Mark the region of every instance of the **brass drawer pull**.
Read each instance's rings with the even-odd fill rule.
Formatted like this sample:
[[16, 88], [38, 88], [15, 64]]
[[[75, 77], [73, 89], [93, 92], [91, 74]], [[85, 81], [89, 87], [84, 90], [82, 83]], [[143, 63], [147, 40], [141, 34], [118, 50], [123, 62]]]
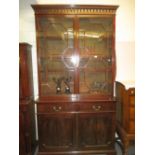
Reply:
[[101, 110], [101, 106], [99, 105], [94, 105], [92, 106], [93, 110], [97, 111]]
[[60, 106], [53, 106], [53, 110], [57, 112], [62, 110], [62, 107]]

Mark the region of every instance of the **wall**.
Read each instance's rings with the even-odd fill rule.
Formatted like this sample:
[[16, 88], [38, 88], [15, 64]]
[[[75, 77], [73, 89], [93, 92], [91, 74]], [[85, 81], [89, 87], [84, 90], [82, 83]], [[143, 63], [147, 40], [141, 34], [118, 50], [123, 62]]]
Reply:
[[134, 11], [135, 13], [134, 4], [134, 0], [84, 0], [51, 0], [20, 0], [20, 6], [19, 4], [20, 9], [19, 24], [19, 30], [20, 32], [19, 37], [19, 41], [22, 42], [27, 42], [33, 45], [33, 60], [34, 80], [35, 96], [36, 98], [38, 94], [37, 79], [37, 73], [36, 56], [35, 25], [34, 17], [34, 13], [30, 5], [38, 3], [39, 4], [97, 4], [102, 5], [106, 4], [119, 5], [119, 7], [117, 11], [116, 22], [116, 45], [117, 67], [117, 71], [116, 80], [120, 81], [125, 84], [127, 88], [131, 86], [134, 86], [135, 78], [135, 44], [134, 27], [135, 23], [134, 22]]

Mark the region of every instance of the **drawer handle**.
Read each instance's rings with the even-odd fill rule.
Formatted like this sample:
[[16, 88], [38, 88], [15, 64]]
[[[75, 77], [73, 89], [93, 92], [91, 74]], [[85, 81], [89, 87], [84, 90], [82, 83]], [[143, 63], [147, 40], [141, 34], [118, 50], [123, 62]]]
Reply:
[[94, 105], [92, 106], [93, 110], [98, 111], [102, 108], [101, 107], [100, 105]]
[[61, 111], [62, 107], [60, 106], [53, 106], [53, 110], [57, 112], [60, 111]]

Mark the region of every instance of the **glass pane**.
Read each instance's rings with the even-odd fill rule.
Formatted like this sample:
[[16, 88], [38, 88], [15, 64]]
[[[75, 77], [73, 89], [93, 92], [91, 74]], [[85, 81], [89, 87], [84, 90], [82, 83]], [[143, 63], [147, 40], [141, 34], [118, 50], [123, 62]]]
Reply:
[[[44, 17], [40, 17], [38, 21], [39, 30], [37, 35], [39, 44], [38, 43], [39, 49], [40, 60], [39, 62], [41, 67], [40, 68], [40, 74], [41, 94], [43, 95], [47, 95], [49, 96], [55, 94], [66, 94], [73, 93], [73, 85], [74, 87], [73, 78], [74, 80], [73, 73], [73, 69], [69, 69], [65, 64], [64, 66], [64, 59], [66, 60], [63, 56], [67, 49], [75, 47], [73, 42], [74, 38], [73, 27], [73, 22], [71, 18], [53, 17], [54, 18]], [[68, 59], [72, 59], [69, 56]]]
[[110, 94], [111, 91], [112, 93], [112, 84], [111, 79], [112, 81], [112, 76], [111, 72], [105, 72], [101, 73], [103, 72], [92, 71], [88, 71], [84, 69], [80, 71], [80, 93], [84, 93], [97, 94]]
[[80, 23], [79, 36], [80, 61], [80, 93], [84, 93], [101, 94], [110, 95], [112, 91], [112, 45], [113, 23], [112, 18], [105, 17], [103, 18], [97, 18], [93, 17], [95, 18], [81, 18], [79, 19]]

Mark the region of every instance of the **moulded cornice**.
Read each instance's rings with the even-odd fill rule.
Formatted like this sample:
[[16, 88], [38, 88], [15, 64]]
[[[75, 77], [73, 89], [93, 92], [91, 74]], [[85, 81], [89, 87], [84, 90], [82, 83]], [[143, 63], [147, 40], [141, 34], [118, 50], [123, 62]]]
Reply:
[[94, 15], [111, 14], [115, 14], [116, 12], [116, 8], [117, 10], [118, 6], [112, 5], [32, 5], [33, 10], [34, 8], [35, 14], [55, 14], [66, 15], [64, 14], [69, 15], [67, 14], [74, 15], [76, 14], [81, 15], [92, 15], [90, 14]]

